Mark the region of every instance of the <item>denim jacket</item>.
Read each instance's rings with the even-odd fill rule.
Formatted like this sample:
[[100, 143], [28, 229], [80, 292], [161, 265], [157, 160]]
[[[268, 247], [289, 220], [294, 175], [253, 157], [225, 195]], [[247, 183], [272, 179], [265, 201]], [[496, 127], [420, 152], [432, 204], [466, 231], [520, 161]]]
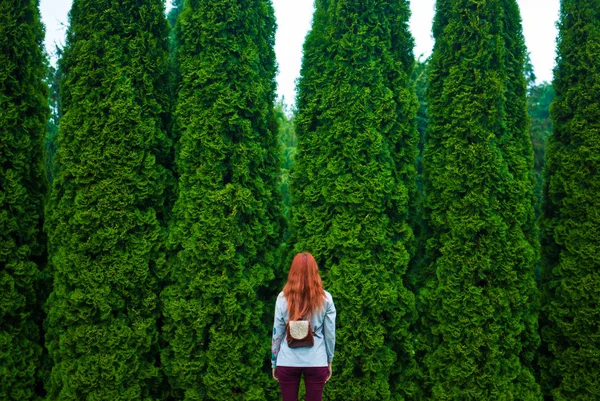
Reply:
[[272, 342], [272, 367], [280, 366], [297, 367], [324, 367], [333, 360], [335, 345], [335, 328], [336, 310], [331, 295], [325, 290], [326, 297], [326, 301], [322, 310], [315, 313], [311, 316], [311, 324], [314, 335], [314, 346], [310, 347], [293, 348], [289, 348], [286, 338], [286, 325], [289, 319], [288, 312], [288, 303], [282, 292], [278, 295], [276, 303]]

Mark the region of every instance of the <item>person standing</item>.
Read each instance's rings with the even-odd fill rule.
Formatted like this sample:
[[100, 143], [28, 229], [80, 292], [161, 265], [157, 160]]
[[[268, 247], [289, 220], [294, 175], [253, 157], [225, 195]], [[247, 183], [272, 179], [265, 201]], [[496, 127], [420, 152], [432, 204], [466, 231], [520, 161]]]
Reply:
[[[313, 256], [308, 253], [299, 253], [294, 258], [288, 276], [288, 281], [276, 300], [272, 345], [272, 377], [279, 382], [283, 401], [297, 401], [300, 379], [303, 374], [306, 388], [306, 401], [321, 401], [324, 387], [332, 374], [332, 363], [335, 346], [335, 328], [336, 310], [331, 294], [324, 290], [317, 264]], [[313, 340], [300, 342], [294, 341], [289, 330], [290, 323], [308, 321], [310, 332], [306, 336]]]

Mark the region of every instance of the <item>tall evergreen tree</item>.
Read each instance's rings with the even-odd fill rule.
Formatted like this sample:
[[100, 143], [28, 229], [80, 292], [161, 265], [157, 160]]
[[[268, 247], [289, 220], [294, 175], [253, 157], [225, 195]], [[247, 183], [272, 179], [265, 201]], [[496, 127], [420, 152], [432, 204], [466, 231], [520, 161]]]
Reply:
[[548, 144], [543, 207], [543, 310], [542, 331], [544, 353], [541, 358], [542, 384], [546, 395], [551, 395], [553, 400], [600, 400], [600, 237], [598, 233], [600, 228], [600, 74], [600, 2], [596, 0], [562, 0], [560, 13], [557, 65], [555, 69], [554, 85], [556, 97], [551, 109], [553, 132]]
[[429, 121], [423, 158], [427, 249], [427, 262], [419, 276], [419, 307], [422, 312], [419, 324], [419, 351], [423, 357], [421, 398], [440, 399], [532, 400], [540, 398], [539, 386], [535, 382], [531, 365], [532, 351], [536, 348], [534, 297], [534, 266], [537, 247], [534, 233], [531, 171], [532, 163], [531, 146], [528, 142], [524, 76], [524, 49], [517, 6], [513, 0], [493, 0], [482, 2], [438, 0], [433, 32], [436, 42], [429, 69]]
[[42, 230], [43, 208], [46, 186], [43, 164], [43, 140], [49, 113], [47, 102], [46, 69], [43, 48], [44, 28], [40, 20], [38, 2], [34, 0], [21, 0], [15, 1], [1, 0], [0, 5], [0, 251], [0, 400], [30, 400], [35, 398], [37, 376], [41, 357], [40, 332], [41, 304], [42, 300], [37, 298], [41, 270], [45, 264], [46, 253], [45, 240]]
[[326, 285], [338, 306], [338, 345], [333, 363], [334, 375], [326, 390], [330, 400], [400, 400], [414, 391], [409, 377], [414, 369], [408, 328], [414, 317], [414, 296], [404, 287], [404, 278], [413, 245], [413, 235], [408, 223], [409, 197], [414, 196], [418, 137], [415, 118], [418, 104], [410, 78], [414, 62], [413, 41], [407, 26], [410, 12], [408, 2], [403, 0], [390, 1], [320, 0], [316, 4], [313, 28], [305, 43], [303, 64], [299, 85], [297, 125], [298, 151], [292, 173], [292, 241], [295, 251], [309, 251], [315, 255], [322, 269]]
[[53, 366], [47, 386], [51, 400], [144, 400], [153, 398], [152, 388], [158, 375], [157, 358], [158, 277], [163, 274], [165, 229], [161, 223], [165, 213], [165, 192], [169, 175], [163, 165], [167, 163], [169, 140], [165, 131], [168, 111], [167, 24], [163, 2], [158, 0], [108, 2], [97, 0], [75, 0], [71, 9], [67, 43], [60, 65], [63, 79], [61, 86], [61, 120], [57, 139], [56, 170], [47, 213], [51, 261], [54, 277], [54, 287], [49, 299], [46, 340]]
[[534, 154], [529, 129], [530, 125], [527, 100], [527, 90], [529, 75], [534, 74], [528, 70], [530, 63], [522, 30], [522, 22], [519, 7], [516, 0], [503, 0], [503, 38], [505, 47], [504, 58], [504, 66], [506, 74], [504, 114], [505, 134], [499, 139], [498, 144], [510, 175], [510, 186], [512, 193], [505, 198], [504, 208], [508, 211], [504, 218], [511, 222], [513, 233], [512, 243], [522, 246], [516, 254], [517, 260], [514, 260], [514, 272], [517, 276], [517, 284], [514, 289], [521, 299], [513, 311], [513, 320], [524, 326], [519, 338], [520, 358], [524, 373], [529, 381], [534, 368], [535, 354], [541, 342], [538, 331], [539, 301], [538, 289], [535, 281], [536, 269], [538, 265], [540, 248], [538, 225], [536, 223], [536, 206], [534, 169]]
[[161, 354], [176, 398], [190, 400], [263, 400], [269, 397], [267, 388], [276, 385], [266, 370], [270, 339], [267, 334], [272, 322], [272, 304], [264, 304], [275, 269], [280, 264], [279, 249], [282, 238], [281, 198], [277, 181], [281, 161], [274, 106], [276, 65], [274, 49], [275, 21], [271, 0], [186, 0], [177, 24], [177, 60], [181, 76], [175, 113], [175, 131], [179, 140], [176, 159], [180, 185], [170, 235], [169, 243], [174, 255], [169, 264], [171, 285], [162, 292], [165, 308], [164, 338], [168, 345]]
[[416, 115], [417, 127], [419, 138], [417, 164], [417, 193], [411, 200], [412, 204], [411, 217], [412, 227], [416, 241], [416, 248], [409, 267], [408, 282], [411, 291], [416, 292], [415, 286], [418, 280], [418, 276], [424, 262], [425, 243], [422, 238], [423, 232], [422, 204], [423, 200], [423, 185], [422, 160], [425, 134], [428, 122], [427, 111], [427, 99], [426, 94], [428, 83], [428, 69], [429, 59], [423, 60], [419, 58], [416, 62], [412, 73], [411, 80], [417, 96], [419, 107]]

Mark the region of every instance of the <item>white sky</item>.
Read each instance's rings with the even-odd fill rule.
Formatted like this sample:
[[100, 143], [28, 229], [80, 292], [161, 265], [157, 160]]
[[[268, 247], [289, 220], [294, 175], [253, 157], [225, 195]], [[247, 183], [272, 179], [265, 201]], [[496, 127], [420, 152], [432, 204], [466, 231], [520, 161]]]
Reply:
[[[295, 95], [295, 81], [299, 75], [302, 55], [302, 47], [306, 34], [310, 28], [313, 10], [313, 0], [273, 0], [278, 26], [275, 49], [279, 66], [278, 85], [279, 96], [284, 96], [288, 104], [293, 103]], [[557, 34], [556, 23], [559, 13], [559, 0], [517, 0], [521, 8], [525, 38], [538, 81], [551, 81], [555, 60], [555, 42]], [[63, 44], [68, 20], [67, 16], [72, 0], [40, 0], [40, 6], [43, 20], [46, 25], [46, 45], [50, 54], [54, 53], [54, 43]], [[435, 0], [411, 0], [412, 13], [411, 30], [416, 42], [415, 55], [429, 56], [433, 46], [431, 31]]]

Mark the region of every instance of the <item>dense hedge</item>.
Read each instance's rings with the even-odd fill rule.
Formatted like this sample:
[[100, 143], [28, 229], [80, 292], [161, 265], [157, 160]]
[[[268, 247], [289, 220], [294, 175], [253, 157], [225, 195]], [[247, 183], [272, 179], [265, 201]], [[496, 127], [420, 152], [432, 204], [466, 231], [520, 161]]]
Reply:
[[163, 330], [166, 345], [162, 357], [176, 399], [197, 400], [263, 400], [271, 397], [276, 383], [270, 377], [267, 364], [270, 340], [268, 330], [272, 322], [272, 304], [263, 302], [276, 294], [270, 286], [276, 268], [280, 265], [279, 248], [282, 241], [283, 222], [277, 176], [281, 162], [274, 107], [276, 66], [274, 49], [275, 19], [270, 0], [199, 1], [187, 0], [176, 26], [176, 50], [180, 81], [175, 112], [175, 136], [179, 138], [176, 159], [179, 181], [179, 193], [174, 210], [169, 242], [173, 256], [170, 260], [170, 284], [163, 292], [165, 319]]
[[542, 333], [544, 352], [541, 357], [543, 391], [557, 400], [596, 400], [600, 398], [600, 334], [599, 330], [600, 278], [598, 274], [600, 267], [600, 217], [600, 76], [600, 2], [596, 0], [562, 0], [559, 25], [558, 54], [554, 85], [556, 97], [551, 109], [553, 132], [547, 150], [543, 213], [543, 307]]
[[339, 0], [317, 1], [313, 27], [306, 40], [299, 89], [296, 122], [298, 149], [292, 173], [292, 245], [296, 251], [309, 251], [315, 255], [322, 269], [327, 289], [332, 293], [338, 310], [337, 343], [333, 377], [326, 387], [327, 400], [378, 400], [401, 399], [414, 391], [409, 376], [414, 368], [408, 327], [414, 318], [414, 297], [405, 287], [403, 282], [413, 245], [413, 234], [407, 222], [409, 197], [415, 192], [416, 159], [418, 139], [415, 116], [418, 106], [414, 89], [409, 81], [414, 62], [412, 50], [413, 42], [407, 24], [410, 12], [407, 1], [380, 1], [362, 2]]
[[508, 399], [531, 400], [540, 398], [539, 386], [535, 383], [531, 362], [536, 343], [534, 265], [537, 249], [535, 234], [531, 171], [532, 163], [531, 144], [527, 145], [527, 125], [523, 71], [523, 47], [518, 10], [514, 1], [496, 0], [482, 2], [438, 0], [433, 32], [436, 42], [429, 69], [429, 119], [423, 160], [427, 249], [427, 261], [419, 277], [419, 305], [420, 311], [418, 352], [424, 359], [421, 373], [422, 399]]
[[[326, 400], [595, 400], [600, 398], [600, 346], [598, 306], [600, 103], [600, 3], [596, 0], [562, 0], [551, 135], [544, 181], [541, 318], [534, 276], [541, 271], [537, 220], [546, 135], [551, 126], [545, 108], [554, 93], [548, 83], [534, 87], [516, 0], [437, 0], [433, 31], [436, 42], [432, 59], [414, 64], [408, 0], [317, 0], [312, 30], [306, 38], [297, 102], [298, 113], [288, 120], [282, 104], [275, 105], [274, 11], [270, 0], [175, 0], [167, 18], [163, 0], [73, 0], [67, 44], [57, 69], [47, 68], [37, 0], [0, 1], [0, 400], [276, 400], [280, 395], [269, 371], [269, 335], [274, 299], [286, 274], [285, 257], [304, 250], [315, 254], [338, 309], [337, 349]], [[46, 237], [42, 229], [48, 178], [53, 183], [46, 211]], [[529, 133], [528, 107], [534, 123]]]
[[45, 265], [46, 254], [45, 237], [42, 231], [43, 208], [46, 185], [43, 163], [43, 139], [49, 112], [47, 102], [48, 89], [44, 83], [46, 71], [43, 49], [44, 28], [40, 20], [37, 0], [21, 0], [15, 1], [1, 0], [0, 5], [0, 354], [0, 400], [34, 400], [42, 350], [40, 343], [41, 304], [44, 300], [39, 298], [41, 273]]
[[525, 70], [527, 51], [522, 30], [522, 22], [519, 7], [516, 0], [503, 0], [503, 38], [506, 49], [504, 55], [504, 67], [506, 71], [506, 78], [504, 114], [505, 134], [498, 142], [503, 158], [507, 165], [511, 180], [510, 182], [511, 193], [504, 197], [503, 218], [512, 225], [511, 229], [517, 231], [513, 238], [506, 243], [507, 246], [523, 246], [515, 254], [513, 269], [517, 276], [517, 280], [508, 295], [517, 294], [522, 299], [515, 305], [513, 321], [523, 325], [521, 334], [517, 338], [521, 343], [514, 349], [520, 352], [520, 362], [523, 367], [523, 375], [528, 377], [534, 370], [534, 358], [540, 344], [540, 337], [538, 332], [539, 302], [539, 290], [535, 281], [536, 269], [539, 265], [540, 251], [539, 230], [536, 221], [536, 211], [537, 199], [535, 195], [534, 160], [534, 152], [529, 130], [530, 126], [527, 101], [527, 78]]
[[135, 400], [156, 398], [152, 389], [158, 379], [157, 359], [158, 277], [164, 273], [164, 249], [165, 229], [161, 221], [166, 211], [164, 190], [168, 186], [169, 174], [162, 164], [168, 164], [169, 140], [166, 131], [168, 116], [167, 24], [163, 2], [158, 0], [108, 2], [96, 0], [75, 0], [71, 9], [67, 43], [60, 65], [63, 80], [61, 84], [61, 109], [63, 113], [57, 139], [56, 170], [47, 213], [47, 223], [54, 289], [48, 301], [46, 344], [54, 365], [48, 382], [49, 399], [66, 400]]

